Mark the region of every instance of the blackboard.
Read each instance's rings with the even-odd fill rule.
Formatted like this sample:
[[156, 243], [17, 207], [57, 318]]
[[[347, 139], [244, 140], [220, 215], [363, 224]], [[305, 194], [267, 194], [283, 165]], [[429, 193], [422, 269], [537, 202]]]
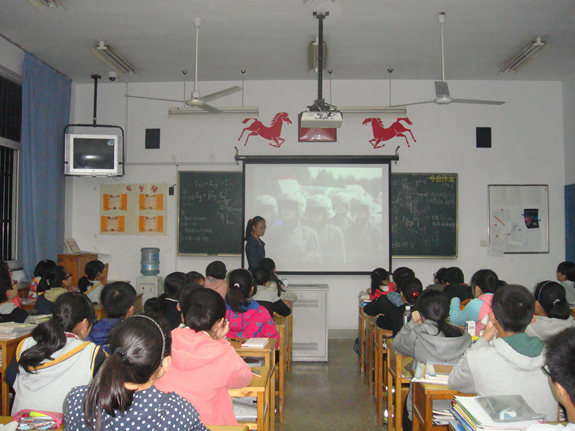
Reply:
[[434, 257], [457, 258], [457, 174], [447, 173], [394, 173], [391, 177], [391, 217], [392, 239], [392, 257]]
[[178, 182], [179, 202], [178, 209], [179, 213], [178, 222], [178, 255], [241, 255], [243, 248], [243, 226], [242, 222], [243, 200], [243, 181], [241, 172], [216, 172], [180, 171]]

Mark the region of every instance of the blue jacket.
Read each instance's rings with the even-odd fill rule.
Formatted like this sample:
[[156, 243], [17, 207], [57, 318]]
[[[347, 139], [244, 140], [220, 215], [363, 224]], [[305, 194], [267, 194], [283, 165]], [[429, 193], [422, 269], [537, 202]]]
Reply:
[[105, 318], [98, 321], [92, 328], [89, 334], [84, 341], [90, 341], [102, 347], [106, 353], [111, 354], [109, 344], [109, 335], [112, 330], [122, 319], [116, 318]]

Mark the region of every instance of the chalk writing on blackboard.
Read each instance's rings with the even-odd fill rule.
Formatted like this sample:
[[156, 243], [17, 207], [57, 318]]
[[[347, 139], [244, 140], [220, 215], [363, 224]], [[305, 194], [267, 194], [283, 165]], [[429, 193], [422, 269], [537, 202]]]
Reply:
[[242, 248], [242, 228], [243, 186], [241, 172], [188, 172], [180, 171], [179, 176], [179, 211], [178, 254], [241, 254]]
[[391, 180], [391, 217], [392, 239], [392, 255], [396, 257], [457, 257], [457, 174], [415, 174], [393, 173]]

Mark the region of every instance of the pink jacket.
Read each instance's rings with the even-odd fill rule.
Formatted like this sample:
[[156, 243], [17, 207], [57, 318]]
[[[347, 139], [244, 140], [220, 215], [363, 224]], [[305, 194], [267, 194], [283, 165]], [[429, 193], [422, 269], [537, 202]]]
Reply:
[[478, 297], [483, 303], [480, 308], [476, 325], [476, 335], [479, 335], [481, 330], [485, 329], [486, 325], [481, 322], [487, 314], [488, 315], [492, 310], [492, 306], [493, 294], [484, 294]]
[[228, 389], [248, 386], [252, 380], [252, 373], [250, 368], [235, 351], [226, 339], [214, 340], [204, 331], [197, 332], [187, 327], [172, 330], [172, 365], [162, 378], [154, 384], [157, 388], [167, 393], [173, 391], [185, 398], [199, 411], [201, 422], [208, 425], [237, 425]]
[[274, 338], [279, 341], [279, 336], [275, 324], [270, 315], [267, 309], [262, 306], [255, 301], [249, 301], [247, 306], [243, 308], [247, 311], [241, 313], [237, 313], [231, 310], [230, 306], [226, 304], [227, 309], [226, 318], [229, 320], [230, 330], [227, 335], [228, 338]]
[[215, 279], [211, 277], [206, 277], [205, 282], [205, 288], [208, 288], [214, 290], [221, 295], [224, 300], [226, 299], [226, 295], [229, 289], [228, 283], [226, 280], [220, 279]]

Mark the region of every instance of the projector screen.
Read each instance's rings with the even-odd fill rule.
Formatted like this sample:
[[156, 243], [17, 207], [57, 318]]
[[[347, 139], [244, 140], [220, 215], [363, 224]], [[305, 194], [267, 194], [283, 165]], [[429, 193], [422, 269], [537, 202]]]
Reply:
[[389, 182], [390, 168], [388, 163], [368, 164], [324, 164], [318, 163], [292, 164], [270, 163], [261, 164], [245, 162], [244, 167], [245, 173], [245, 221], [259, 215], [266, 220], [267, 230], [261, 239], [265, 242], [266, 256], [275, 260], [277, 272], [308, 273], [312, 272], [327, 273], [342, 273], [369, 272], [378, 267], [390, 268], [389, 215]]

